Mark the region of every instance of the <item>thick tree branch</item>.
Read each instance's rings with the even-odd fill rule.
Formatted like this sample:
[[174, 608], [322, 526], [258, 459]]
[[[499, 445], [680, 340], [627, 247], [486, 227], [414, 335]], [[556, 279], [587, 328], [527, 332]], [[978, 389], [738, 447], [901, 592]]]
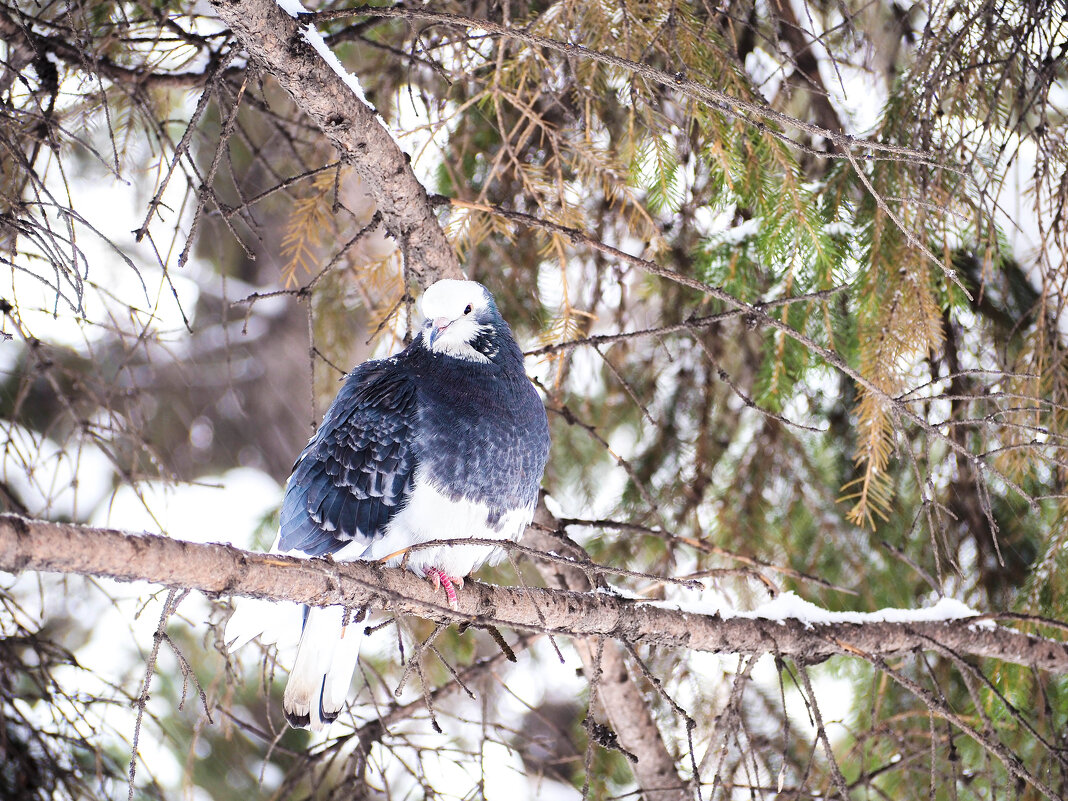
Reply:
[[[644, 695], [629, 673], [621, 647], [614, 641], [602, 641], [600, 647], [595, 639], [579, 639], [575, 644], [588, 677], [599, 675], [597, 694], [603, 709], [623, 748], [638, 757], [638, 761], [631, 766], [637, 782], [651, 801], [683, 800], [693, 797], [692, 789], [685, 786], [680, 779], [674, 758], [668, 750]], [[559, 531], [559, 526], [542, 501], [538, 507], [535, 520], [538, 525], [529, 528], [524, 537], [524, 544], [544, 553], [552, 552], [581, 562], [588, 561], [588, 556], [582, 548], [564, 536], [552, 536], [549, 531]], [[571, 593], [583, 593], [583, 597], [604, 597], [589, 594], [594, 588], [584, 571], [555, 562], [542, 562], [537, 566], [548, 587]]]
[[212, 0], [212, 5], [254, 61], [277, 80], [303, 112], [315, 121], [346, 162], [350, 162], [366, 181], [387, 229], [405, 249], [408, 270], [422, 285], [441, 277], [462, 277], [456, 255], [438, 223], [425, 190], [413, 173], [408, 155], [402, 152], [374, 110], [358, 97], [335, 69], [315, 51], [303, 35], [303, 26], [271, 0]]
[[[405, 571], [367, 563], [337, 563], [248, 552], [226, 545], [192, 543], [155, 535], [140, 535], [0, 514], [0, 570], [16, 573], [25, 570], [84, 574], [127, 581], [142, 580], [174, 588], [194, 588], [210, 595], [231, 594], [323, 605], [372, 606], [436, 619], [462, 621], [579, 637], [600, 637], [705, 651], [751, 655], [773, 653], [811, 663], [835, 655], [859, 655], [869, 658], [919, 650], [948, 650], [960, 656], [992, 658], [1068, 675], [1068, 644], [999, 627], [979, 627], [969, 618], [937, 622], [822, 624], [689, 613], [603, 593], [580, 593], [571, 590], [503, 587], [471, 582], [459, 595], [459, 610], [450, 610], [428, 583]], [[549, 570], [558, 574], [570, 570], [554, 563]], [[550, 536], [558, 552], [563, 545]]]
[[[382, 608], [418, 616], [572, 636], [588, 677], [597, 676], [597, 698], [623, 749], [638, 757], [632, 768], [644, 797], [657, 801], [681, 801], [692, 796], [692, 789], [682, 780], [645, 697], [630, 672], [621, 642], [748, 655], [771, 653], [809, 663], [834, 655], [857, 656], [870, 662], [907, 651], [932, 650], [962, 656], [993, 658], [1068, 675], [1068, 644], [1024, 634], [1009, 629], [977, 627], [971, 618], [932, 623], [879, 623], [811, 625], [799, 620], [774, 620], [688, 613], [593, 591], [584, 571], [553, 561], [538, 565], [550, 589], [500, 587], [471, 582], [460, 592], [458, 610], [450, 610], [430, 585], [407, 571], [365, 563], [338, 563], [247, 552], [225, 545], [191, 543], [154, 535], [142, 535], [0, 515], [0, 570], [14, 572], [29, 570], [74, 573], [196, 589], [211, 595], [230, 594], [325, 605], [335, 603]], [[585, 562], [585, 552], [565, 538], [552, 535], [554, 521], [542, 505], [537, 526], [528, 529], [524, 544]]]

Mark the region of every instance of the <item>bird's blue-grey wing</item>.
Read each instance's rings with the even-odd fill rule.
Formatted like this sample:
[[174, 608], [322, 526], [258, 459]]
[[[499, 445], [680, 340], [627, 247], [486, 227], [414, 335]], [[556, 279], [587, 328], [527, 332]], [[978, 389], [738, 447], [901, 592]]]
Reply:
[[416, 412], [416, 397], [412, 381], [395, 359], [364, 363], [350, 374], [317, 432], [297, 460], [282, 502], [279, 546], [282, 551], [296, 550], [314, 556], [335, 552], [354, 540], [369, 543], [402, 507], [411, 486], [417, 459], [412, 444]]

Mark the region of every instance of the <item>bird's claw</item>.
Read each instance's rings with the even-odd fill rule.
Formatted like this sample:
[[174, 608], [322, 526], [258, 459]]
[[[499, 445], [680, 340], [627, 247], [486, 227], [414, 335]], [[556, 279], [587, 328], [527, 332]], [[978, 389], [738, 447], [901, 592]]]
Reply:
[[443, 572], [437, 568], [429, 568], [425, 574], [435, 591], [443, 587], [445, 592], [449, 607], [455, 611], [458, 611], [458, 601], [456, 593], [456, 587], [463, 588], [464, 583], [463, 578], [451, 579]]

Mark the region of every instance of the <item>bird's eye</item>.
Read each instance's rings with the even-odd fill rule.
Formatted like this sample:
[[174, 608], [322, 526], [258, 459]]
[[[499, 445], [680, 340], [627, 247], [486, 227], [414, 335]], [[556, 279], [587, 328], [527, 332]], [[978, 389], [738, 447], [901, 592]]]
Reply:
[[471, 304], [468, 304], [464, 310], [464, 315], [470, 314], [472, 310], [472, 308]]

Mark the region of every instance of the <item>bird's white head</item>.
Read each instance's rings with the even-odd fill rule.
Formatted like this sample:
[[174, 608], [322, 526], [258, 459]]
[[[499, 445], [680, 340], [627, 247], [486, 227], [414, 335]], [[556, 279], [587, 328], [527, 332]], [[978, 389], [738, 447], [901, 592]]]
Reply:
[[487, 362], [492, 353], [486, 353], [483, 342], [493, 331], [494, 318], [498, 315], [492, 296], [486, 288], [478, 282], [443, 278], [426, 290], [420, 301], [420, 308], [426, 320], [422, 330], [423, 345], [434, 352], [471, 361]]

